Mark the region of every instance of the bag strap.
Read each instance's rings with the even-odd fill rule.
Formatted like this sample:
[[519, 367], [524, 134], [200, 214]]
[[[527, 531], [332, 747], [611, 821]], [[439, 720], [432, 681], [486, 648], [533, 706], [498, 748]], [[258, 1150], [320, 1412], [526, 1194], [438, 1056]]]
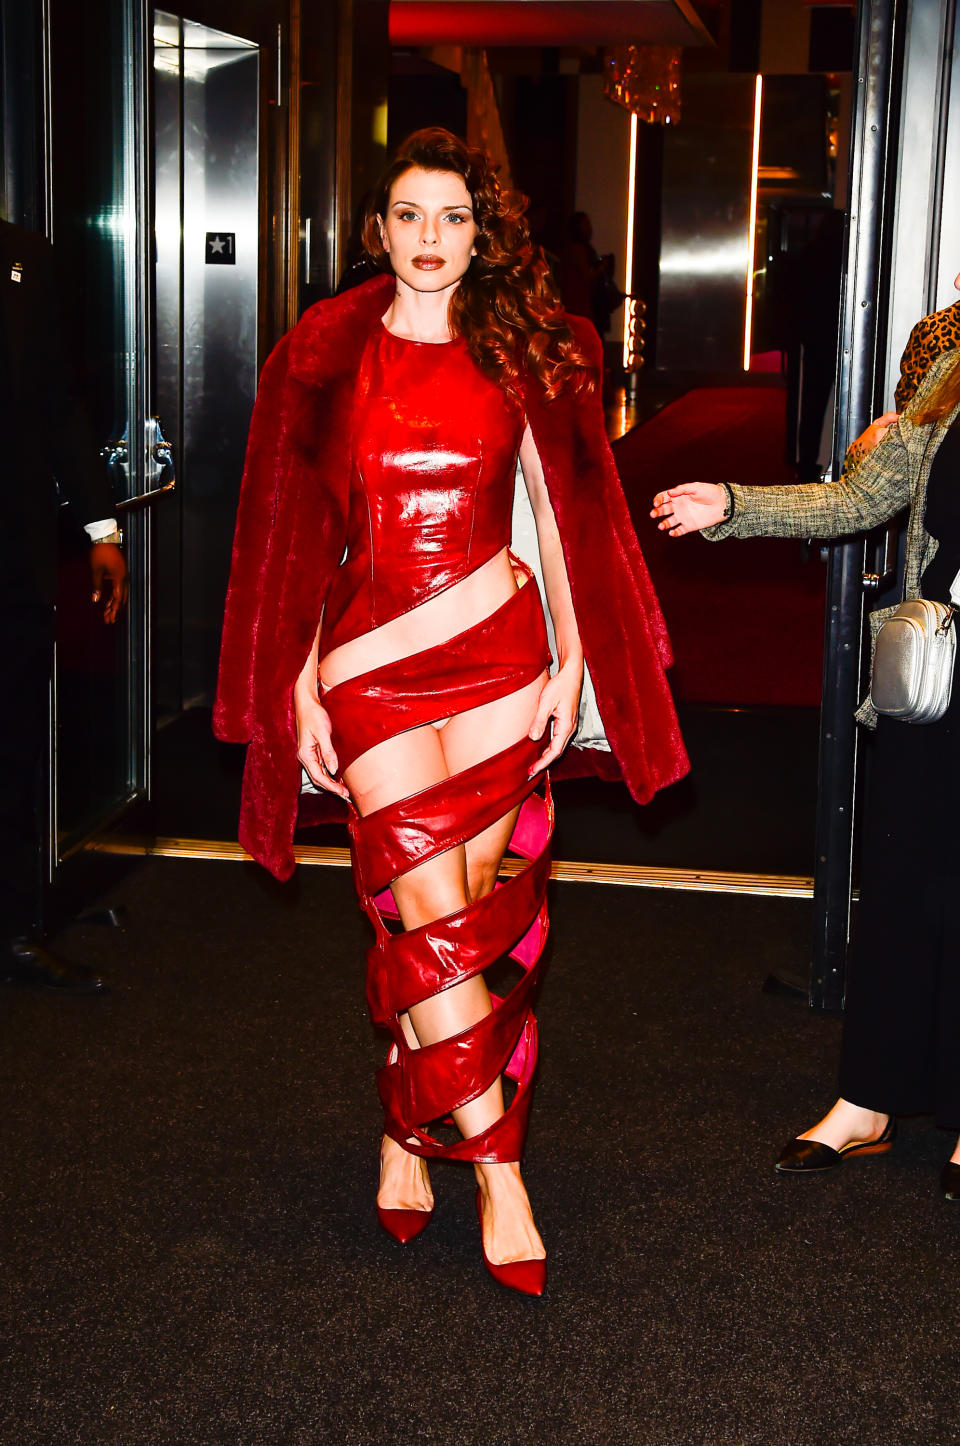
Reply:
[[951, 583], [949, 591], [951, 605], [955, 609], [960, 610], [960, 570], [959, 568]]
[[947, 613], [936, 629], [936, 636], [943, 637], [951, 628], [954, 616], [960, 609], [960, 569], [951, 582], [949, 591], [950, 602], [947, 606]]

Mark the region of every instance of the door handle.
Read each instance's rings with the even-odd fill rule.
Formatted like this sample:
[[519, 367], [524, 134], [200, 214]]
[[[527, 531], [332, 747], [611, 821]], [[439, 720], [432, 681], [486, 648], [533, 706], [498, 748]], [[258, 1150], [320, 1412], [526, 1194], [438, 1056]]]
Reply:
[[862, 575], [862, 586], [864, 591], [874, 592], [893, 580], [896, 570], [898, 529], [890, 524], [884, 530], [883, 537], [875, 540], [873, 547], [873, 557], [874, 571], [865, 571]]
[[[132, 497], [119, 499], [115, 504], [117, 512], [125, 512], [149, 505], [158, 498], [174, 490], [176, 482], [172, 443], [164, 436], [160, 417], [147, 418], [146, 437], [148, 456], [147, 479], [151, 485], [145, 491]], [[111, 478], [125, 483], [128, 474], [129, 454], [127, 432], [125, 428], [118, 441], [108, 442], [101, 452]], [[122, 486], [115, 486], [115, 492], [122, 491]]]
[[121, 500], [114, 505], [117, 512], [124, 512], [142, 507], [151, 503], [161, 496], [173, 491], [176, 485], [176, 479], [172, 478], [168, 483], [160, 487], [146, 491], [131, 498]]

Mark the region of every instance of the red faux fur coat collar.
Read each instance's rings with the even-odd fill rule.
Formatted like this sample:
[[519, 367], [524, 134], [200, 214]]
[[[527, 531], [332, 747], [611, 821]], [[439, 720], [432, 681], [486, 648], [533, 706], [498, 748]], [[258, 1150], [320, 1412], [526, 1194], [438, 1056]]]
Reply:
[[[239, 838], [250, 853], [281, 879], [293, 871], [292, 839], [297, 817], [301, 771], [297, 756], [292, 688], [312, 644], [325, 596], [344, 549], [350, 472], [349, 419], [355, 381], [366, 340], [390, 303], [394, 279], [385, 276], [311, 308], [271, 354], [263, 370], [251, 427], [238, 514], [224, 624], [214, 728], [221, 740], [248, 743]], [[665, 625], [629, 517], [605, 431], [602, 405], [597, 392], [547, 401], [532, 377], [525, 386], [525, 405], [560, 530], [580, 630], [608, 739], [628, 787], [638, 803], [683, 775], [688, 766], [664, 669], [671, 661]], [[601, 345], [589, 322], [570, 317], [583, 348], [600, 365]]]

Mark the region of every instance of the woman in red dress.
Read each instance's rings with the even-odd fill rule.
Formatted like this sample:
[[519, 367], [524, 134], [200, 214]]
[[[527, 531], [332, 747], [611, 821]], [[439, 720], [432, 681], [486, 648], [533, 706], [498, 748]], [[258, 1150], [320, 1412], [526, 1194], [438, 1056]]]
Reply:
[[[221, 736], [252, 739], [240, 836], [276, 873], [286, 873], [292, 827], [285, 742], [295, 724], [298, 756], [314, 787], [348, 801], [356, 884], [376, 937], [367, 962], [371, 1015], [393, 1038], [377, 1081], [385, 1113], [377, 1203], [380, 1222], [397, 1240], [410, 1241], [429, 1222], [435, 1205], [426, 1161], [448, 1157], [474, 1162], [484, 1260], [501, 1284], [535, 1295], [545, 1287], [545, 1254], [519, 1170], [537, 1048], [532, 1008], [547, 925], [544, 899], [553, 816], [547, 772], [578, 729], [585, 646], [574, 598], [598, 569], [616, 617], [590, 621], [585, 641], [599, 696], [612, 695], [613, 747], [636, 798], [683, 773], [685, 760], [663, 674], [667, 640], [606, 447], [596, 386], [598, 344], [562, 314], [544, 264], [533, 253], [517, 199], [502, 195], [488, 158], [441, 129], [411, 136], [377, 187], [365, 230], [366, 251], [391, 275], [314, 309], [280, 346], [265, 370], [251, 434], [228, 603], [216, 724]], [[510, 547], [517, 457], [535, 521], [541, 573], [555, 641], [554, 672], [538, 587]], [[519, 979], [503, 1000], [490, 997], [482, 971], [507, 953], [519, 965]], [[507, 847], [530, 860], [525, 870], [497, 885]], [[594, 738], [600, 771], [611, 771], [605, 740]], [[626, 713], [642, 694], [648, 703], [643, 723]]]

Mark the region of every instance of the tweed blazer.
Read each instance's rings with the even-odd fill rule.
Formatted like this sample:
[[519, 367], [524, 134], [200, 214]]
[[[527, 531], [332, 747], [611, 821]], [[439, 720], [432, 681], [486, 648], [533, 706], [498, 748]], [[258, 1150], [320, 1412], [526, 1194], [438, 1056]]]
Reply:
[[[905, 413], [890, 427], [882, 441], [845, 470], [838, 481], [807, 485], [746, 487], [728, 483], [735, 505], [731, 518], [702, 532], [709, 541], [757, 536], [834, 538], [867, 531], [887, 522], [908, 506], [903, 599], [921, 598], [920, 577], [937, 552], [937, 543], [924, 526], [927, 489], [933, 460], [950, 424], [960, 415], [960, 405], [938, 422], [919, 426], [912, 421], [944, 374], [960, 361], [960, 348], [944, 354], [933, 363]], [[895, 607], [876, 609], [870, 616], [872, 638]], [[876, 715], [867, 698], [856, 715], [866, 726], [875, 726]]]

